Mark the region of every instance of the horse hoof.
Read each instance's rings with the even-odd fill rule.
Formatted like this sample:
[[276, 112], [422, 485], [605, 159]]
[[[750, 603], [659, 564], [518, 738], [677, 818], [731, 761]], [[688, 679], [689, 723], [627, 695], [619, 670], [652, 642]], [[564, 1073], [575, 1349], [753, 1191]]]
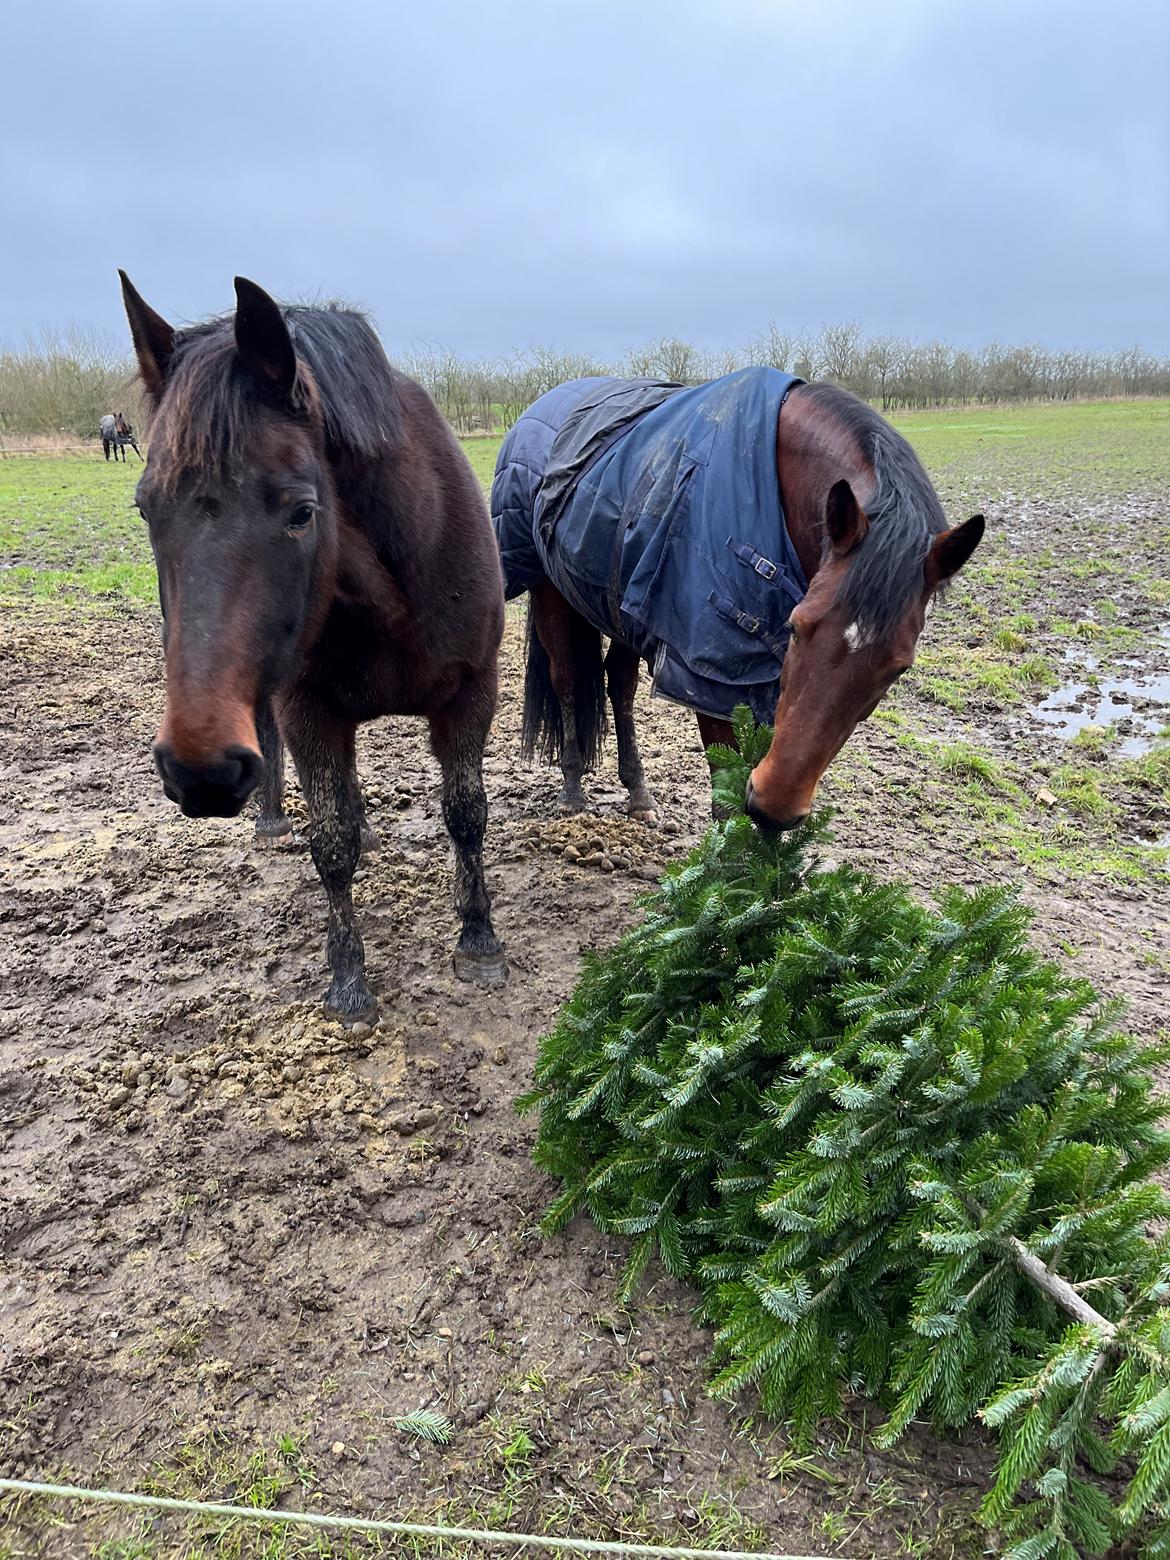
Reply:
[[628, 815], [631, 820], [642, 823], [648, 827], [656, 827], [658, 820], [657, 809], [650, 807], [628, 809]]
[[363, 824], [360, 833], [360, 848], [363, 855], [378, 852], [381, 848], [381, 842], [377, 833], [367, 824]]
[[588, 803], [584, 795], [570, 797], [562, 794], [557, 803], [557, 808], [560, 813], [566, 815], [576, 815], [587, 811]]
[[503, 950], [487, 954], [475, 954], [460, 948], [455, 951], [453, 958], [454, 972], [458, 979], [490, 987], [502, 987], [508, 978], [508, 967]]
[[254, 847], [259, 850], [300, 850], [305, 843], [290, 825], [287, 829], [272, 833], [257, 828], [254, 835]]
[[378, 1022], [379, 1012], [378, 1005], [375, 999], [367, 993], [368, 1000], [356, 1008], [338, 1006], [331, 999], [331, 993], [327, 993], [324, 1002], [324, 1013], [329, 1020], [340, 1023], [344, 1028], [349, 1029], [359, 1023], [364, 1023], [372, 1027]]

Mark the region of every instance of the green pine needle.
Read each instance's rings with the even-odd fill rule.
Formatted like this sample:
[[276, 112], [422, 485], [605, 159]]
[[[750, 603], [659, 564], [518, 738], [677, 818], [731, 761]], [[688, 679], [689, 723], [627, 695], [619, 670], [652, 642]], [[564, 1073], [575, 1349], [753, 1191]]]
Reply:
[[451, 1421], [444, 1415], [433, 1410], [421, 1409], [393, 1420], [394, 1426], [400, 1433], [431, 1444], [440, 1445], [450, 1444], [454, 1428]]

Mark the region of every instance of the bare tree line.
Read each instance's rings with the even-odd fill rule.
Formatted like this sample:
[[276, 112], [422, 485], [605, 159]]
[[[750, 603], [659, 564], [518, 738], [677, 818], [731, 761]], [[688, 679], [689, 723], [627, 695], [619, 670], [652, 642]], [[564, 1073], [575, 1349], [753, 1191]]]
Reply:
[[786, 334], [774, 325], [742, 349], [704, 351], [678, 338], [666, 338], [628, 354], [617, 363], [539, 348], [504, 360], [469, 362], [448, 351], [420, 350], [397, 358], [400, 366], [426, 387], [460, 432], [508, 429], [527, 405], [552, 386], [580, 375], [607, 373], [655, 377], [693, 385], [754, 364], [772, 366], [811, 380], [832, 380], [886, 411], [1008, 402], [1170, 395], [1170, 358], [1157, 358], [1135, 347], [1114, 352], [1052, 351], [1033, 345], [989, 345], [977, 351], [894, 336], [867, 337], [856, 323], [828, 326], [815, 335]]
[[[1131, 347], [1117, 352], [1051, 351], [1032, 345], [989, 345], [977, 351], [894, 336], [867, 336], [857, 323], [827, 326], [815, 334], [785, 333], [774, 325], [740, 350], [704, 351], [678, 338], [664, 338], [613, 362], [538, 347], [501, 359], [470, 361], [447, 349], [423, 348], [396, 356], [399, 366], [426, 387], [459, 433], [507, 430], [534, 399], [559, 382], [586, 375], [611, 373], [653, 377], [693, 384], [751, 365], [769, 365], [809, 379], [831, 379], [886, 410], [1027, 401], [1170, 395], [1170, 361]], [[102, 413], [120, 409], [135, 423], [142, 414], [132, 362], [119, 345], [99, 331], [76, 325], [32, 339], [19, 349], [0, 350], [0, 433], [95, 437]]]

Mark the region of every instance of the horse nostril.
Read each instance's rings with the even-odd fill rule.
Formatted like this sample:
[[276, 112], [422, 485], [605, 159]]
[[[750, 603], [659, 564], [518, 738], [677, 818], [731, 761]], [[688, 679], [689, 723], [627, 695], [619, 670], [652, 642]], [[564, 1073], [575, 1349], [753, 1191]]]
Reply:
[[263, 777], [264, 764], [260, 754], [241, 745], [233, 745], [226, 750], [225, 756], [233, 770], [232, 778], [225, 782], [242, 798], [247, 798], [260, 784]]

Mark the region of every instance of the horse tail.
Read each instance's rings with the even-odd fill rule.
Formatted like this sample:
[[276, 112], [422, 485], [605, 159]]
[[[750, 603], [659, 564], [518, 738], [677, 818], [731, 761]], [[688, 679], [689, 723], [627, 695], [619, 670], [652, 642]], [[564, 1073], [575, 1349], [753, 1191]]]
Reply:
[[[596, 765], [607, 727], [601, 636], [582, 616], [566, 606], [569, 628], [569, 644], [573, 675], [573, 705], [578, 746], [586, 769]], [[527, 611], [527, 646], [521, 746], [523, 756], [529, 760], [538, 754], [547, 762], [560, 762], [565, 736], [561, 703], [554, 686], [550, 658], [535, 628], [531, 595]]]

